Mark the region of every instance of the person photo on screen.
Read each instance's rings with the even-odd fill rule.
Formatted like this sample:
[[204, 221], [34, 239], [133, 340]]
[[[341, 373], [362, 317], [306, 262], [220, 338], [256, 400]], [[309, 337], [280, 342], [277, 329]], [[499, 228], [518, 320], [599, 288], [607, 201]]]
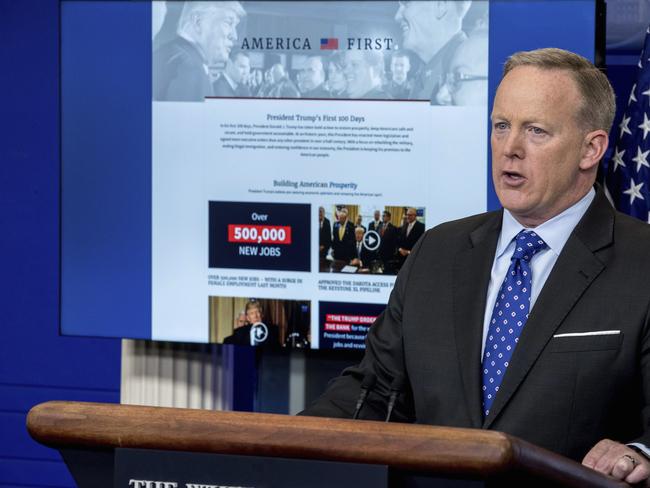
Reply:
[[336, 51], [328, 58], [327, 67], [327, 79], [325, 83], [325, 87], [330, 98], [345, 98], [346, 96], [347, 84], [344, 72], [344, 55], [341, 51]]
[[301, 80], [301, 88], [302, 98], [327, 98], [329, 95], [325, 87], [325, 73], [322, 56], [312, 56], [307, 59], [303, 68], [300, 72]]
[[360, 50], [350, 50], [345, 53], [345, 65], [344, 72], [347, 85], [346, 89], [347, 97], [351, 99], [391, 99], [390, 94], [383, 89], [382, 85], [384, 73], [384, 59], [382, 51]]
[[422, 65], [414, 79], [408, 99], [426, 99], [437, 105], [436, 96], [440, 86], [441, 80], [449, 70], [451, 59], [456, 49], [466, 37], [462, 29], [463, 19], [471, 5], [472, 1], [449, 0], [447, 1], [400, 1], [398, 9], [395, 15], [395, 20], [401, 28], [403, 37], [401, 48], [411, 50], [420, 58]]
[[250, 75], [250, 60], [248, 54], [242, 51], [238, 51], [232, 53], [227, 62], [225, 69], [219, 78], [213, 83], [214, 96], [223, 97], [251, 97], [251, 92], [247, 83]]
[[330, 221], [325, 215], [325, 211], [324, 207], [320, 206], [318, 211], [319, 227], [319, 255], [320, 259], [325, 259], [327, 256], [331, 247], [332, 241], [332, 230]]
[[381, 229], [382, 225], [381, 214], [380, 210], [375, 210], [373, 214], [374, 220], [370, 221], [368, 226], [368, 230], [374, 231], [379, 233]]
[[361, 214], [358, 214], [355, 220], [354, 226], [355, 224], [355, 229], [357, 228], [361, 228], [365, 231], [364, 232], [367, 230], [365, 226], [363, 224], [363, 218]]
[[245, 310], [240, 310], [235, 321], [234, 328], [234, 330], [246, 325], [247, 321], [246, 312]]
[[246, 12], [238, 1], [211, 2], [207, 1], [189, 1], [184, 4], [178, 23], [177, 33], [171, 40], [161, 45], [153, 52], [153, 100], [176, 101], [203, 101], [205, 97], [214, 95], [209, 69], [213, 65], [226, 62], [237, 37], [236, 27]]
[[223, 343], [226, 344], [261, 347], [265, 349], [280, 348], [280, 341], [279, 326], [265, 322], [264, 311], [261, 303], [257, 300], [251, 299], [246, 304], [244, 309], [246, 321], [245, 325], [239, 326], [234, 329], [233, 334], [225, 338]]
[[512, 54], [508, 59], [494, 99], [491, 115], [492, 178], [501, 209], [438, 225], [422, 236], [399, 273], [385, 310], [369, 329], [364, 357], [359, 366], [348, 368], [304, 414], [351, 417], [365, 376], [375, 374], [374, 392], [367, 398], [360, 418], [383, 420], [386, 414], [386, 399], [397, 376], [405, 383], [392, 414], [396, 420], [423, 424], [496, 430], [569, 457], [613, 478], [647, 486], [650, 473], [650, 266], [650, 226], [645, 222], [616, 211], [596, 179], [600, 162], [608, 146], [608, 134], [616, 111], [614, 91], [605, 74], [582, 56], [554, 47]]
[[337, 214], [337, 220], [334, 224], [332, 232], [332, 255], [335, 260], [348, 262], [355, 256], [355, 240], [354, 227], [353, 223], [348, 220], [348, 212], [347, 208], [343, 207], [338, 209]]
[[385, 210], [382, 214], [382, 224], [378, 231], [380, 236], [380, 245], [378, 250], [379, 258], [382, 262], [385, 275], [386, 274], [396, 274], [399, 262], [396, 255], [397, 251], [397, 246], [399, 234], [399, 229], [391, 222], [392, 216], [391, 211]]
[[272, 98], [300, 98], [300, 93], [295, 83], [290, 78], [284, 66], [280, 63], [276, 63], [271, 67], [270, 72], [271, 83], [267, 90], [265, 90], [265, 97]]
[[398, 253], [398, 258], [401, 265], [410, 254], [417, 241], [424, 233], [425, 227], [423, 223], [417, 220], [417, 210], [411, 207], [407, 209], [406, 216], [406, 221], [400, 229], [398, 237], [397, 249]]
[[364, 244], [364, 236], [366, 232], [365, 228], [361, 227], [355, 227], [355, 254], [349, 264], [367, 272], [371, 265], [378, 257], [377, 251], [369, 250]]
[[462, 42], [455, 52], [445, 79], [436, 96], [437, 102], [441, 105], [460, 105], [487, 106], [488, 86], [488, 32], [486, 28], [479, 28], [471, 32], [466, 40]]
[[408, 99], [412, 88], [412, 83], [408, 76], [411, 68], [410, 56], [404, 51], [397, 51], [392, 54], [390, 64], [390, 81], [386, 84], [385, 88], [390, 94], [392, 98], [400, 100]]

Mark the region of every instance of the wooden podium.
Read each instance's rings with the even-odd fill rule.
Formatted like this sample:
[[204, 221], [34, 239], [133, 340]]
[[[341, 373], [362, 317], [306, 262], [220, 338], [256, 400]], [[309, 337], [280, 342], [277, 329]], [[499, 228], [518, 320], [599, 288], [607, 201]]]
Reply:
[[[522, 486], [623, 487], [628, 485], [590, 470], [571, 460], [511, 436], [496, 431], [436, 427], [432, 426], [277, 415], [72, 402], [48, 402], [33, 407], [27, 416], [27, 427], [34, 440], [60, 450], [79, 486], [116, 488], [120, 485], [114, 477], [117, 453], [144, 452], [167, 454], [171, 451], [187, 459], [197, 456], [213, 455], [225, 460], [230, 467], [236, 466], [236, 460], [265, 459], [287, 463], [315, 463], [314, 480], [323, 481], [318, 469], [325, 467], [325, 472], [335, 472], [334, 467], [359, 466], [386, 469], [387, 483], [364, 484], [361, 474], [354, 486]], [[267, 479], [261, 487], [294, 486], [281, 480]], [[159, 468], [180, 463], [161, 459], [153, 463]], [[166, 488], [175, 484], [144, 485], [137, 482], [130, 486]], [[207, 458], [205, 466], [215, 466], [214, 462]], [[294, 472], [285, 463], [283, 472]], [[227, 486], [200, 484], [187, 486]], [[259, 486], [238, 484], [232, 486]]]

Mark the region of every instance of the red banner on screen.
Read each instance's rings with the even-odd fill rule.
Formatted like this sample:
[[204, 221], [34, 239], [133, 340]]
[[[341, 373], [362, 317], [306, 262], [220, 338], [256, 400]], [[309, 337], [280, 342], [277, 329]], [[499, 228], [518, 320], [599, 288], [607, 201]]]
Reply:
[[292, 240], [291, 235], [291, 226], [285, 226], [253, 225], [245, 224], [228, 224], [228, 242], [235, 243], [277, 244], [291, 244]]

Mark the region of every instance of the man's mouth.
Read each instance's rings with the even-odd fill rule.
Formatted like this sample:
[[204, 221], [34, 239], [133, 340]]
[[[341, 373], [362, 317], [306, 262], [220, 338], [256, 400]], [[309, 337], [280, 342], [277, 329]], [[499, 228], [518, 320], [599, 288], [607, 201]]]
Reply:
[[516, 186], [523, 183], [526, 179], [521, 173], [514, 171], [502, 171], [502, 178], [506, 184]]
[[404, 35], [406, 35], [410, 29], [408, 22], [404, 21], [400, 23], [400, 26]]

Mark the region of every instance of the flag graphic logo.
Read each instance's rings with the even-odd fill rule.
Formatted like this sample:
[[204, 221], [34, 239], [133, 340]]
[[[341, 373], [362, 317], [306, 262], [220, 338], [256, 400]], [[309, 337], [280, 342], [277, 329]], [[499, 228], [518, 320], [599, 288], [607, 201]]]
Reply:
[[336, 50], [339, 48], [338, 39], [336, 38], [321, 38], [320, 43], [320, 49], [323, 50]]

